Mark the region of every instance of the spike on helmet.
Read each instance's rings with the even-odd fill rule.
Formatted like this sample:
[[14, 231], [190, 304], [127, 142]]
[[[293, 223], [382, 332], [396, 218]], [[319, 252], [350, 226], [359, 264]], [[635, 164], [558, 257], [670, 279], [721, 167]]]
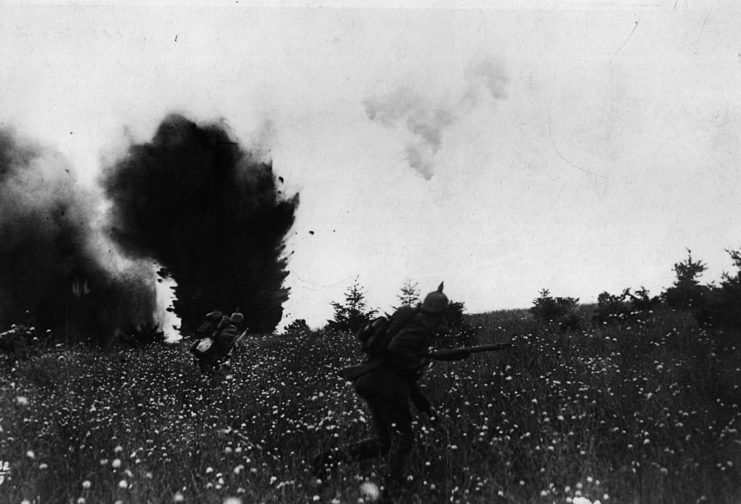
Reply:
[[442, 313], [447, 308], [449, 300], [443, 292], [443, 288], [444, 282], [441, 282], [437, 290], [427, 294], [421, 306], [421, 311], [432, 314]]

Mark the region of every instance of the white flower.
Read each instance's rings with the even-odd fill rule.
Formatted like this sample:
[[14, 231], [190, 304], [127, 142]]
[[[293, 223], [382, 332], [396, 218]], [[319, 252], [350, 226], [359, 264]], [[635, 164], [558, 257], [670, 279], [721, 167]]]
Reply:
[[27, 405], [29, 401], [28, 400], [25, 396], [20, 396], [16, 397], [16, 404], [18, 404], [20, 406], [25, 406]]
[[128, 488], [128, 483], [127, 481], [122, 479], [118, 484], [118, 487], [124, 489]]
[[373, 501], [377, 500], [380, 495], [380, 491], [377, 485], [371, 482], [365, 482], [360, 485], [360, 494], [365, 497]]
[[175, 493], [173, 497], [173, 502], [177, 502], [177, 503], [186, 501], [183, 495], [180, 491], [179, 491]]
[[83, 489], [87, 489], [91, 488], [91, 482], [88, 480], [86, 480], [82, 482], [82, 487]]
[[113, 468], [119, 468], [121, 465], [121, 460], [119, 459], [114, 459], [111, 464]]
[[236, 497], [227, 497], [223, 502], [223, 504], [242, 504], [242, 500], [240, 498]]

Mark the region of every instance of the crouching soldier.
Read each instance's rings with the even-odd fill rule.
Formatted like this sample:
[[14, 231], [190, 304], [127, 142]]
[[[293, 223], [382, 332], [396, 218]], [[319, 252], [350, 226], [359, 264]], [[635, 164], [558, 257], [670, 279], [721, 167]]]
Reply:
[[[325, 452], [312, 459], [312, 469], [316, 477], [322, 479], [326, 477], [337, 462], [367, 459], [386, 456], [387, 465], [381, 502], [395, 502], [402, 497], [404, 484], [406, 480], [405, 465], [414, 443], [410, 402], [419, 410], [433, 417], [435, 413], [429, 401], [423, 394], [418, 383], [427, 361], [426, 354], [448, 304], [448, 298], [442, 291], [442, 282], [437, 291], [428, 294], [412, 316], [403, 316], [405, 323], [390, 339], [380, 356], [371, 360], [368, 371], [355, 379], [354, 383], [357, 393], [366, 401], [373, 416], [375, 437]], [[391, 319], [389, 329], [394, 327], [395, 314]]]
[[194, 355], [202, 372], [209, 375], [215, 375], [221, 365], [229, 361], [235, 345], [246, 334], [245, 319], [243, 313], [235, 312], [230, 316], [222, 315], [219, 311], [209, 313], [204, 321], [196, 332], [196, 337], [200, 336], [199, 340], [192, 345], [190, 350]]

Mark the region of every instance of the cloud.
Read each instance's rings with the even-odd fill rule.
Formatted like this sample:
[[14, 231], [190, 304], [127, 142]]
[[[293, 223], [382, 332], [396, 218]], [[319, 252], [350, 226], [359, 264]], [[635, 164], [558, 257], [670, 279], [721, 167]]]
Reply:
[[425, 97], [418, 91], [407, 86], [401, 86], [389, 93], [368, 98], [363, 101], [367, 118], [391, 130], [404, 130], [408, 136], [405, 146], [406, 157], [410, 166], [428, 181], [434, 174], [434, 164], [436, 155], [443, 145], [443, 138], [446, 131], [468, 116], [479, 106], [495, 106], [496, 101], [505, 99], [509, 79], [502, 62], [494, 58], [485, 58], [468, 67], [463, 76], [463, 87], [454, 94], [452, 100], [433, 100]]

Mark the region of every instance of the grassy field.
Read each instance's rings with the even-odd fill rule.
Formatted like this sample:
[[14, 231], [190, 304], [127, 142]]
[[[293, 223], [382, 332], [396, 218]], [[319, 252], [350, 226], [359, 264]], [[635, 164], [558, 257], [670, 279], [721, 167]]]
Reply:
[[[567, 334], [538, 325], [522, 310], [469, 316], [469, 322], [480, 328], [479, 343], [514, 339], [514, 349], [496, 354], [482, 354], [460, 363], [435, 363], [421, 382], [443, 416], [436, 424], [418, 416], [419, 440], [409, 464], [413, 502], [528, 503], [741, 503], [741, 410], [739, 335], [702, 331], [687, 314], [666, 312], [619, 324]], [[364, 502], [359, 488], [364, 481], [376, 481], [377, 463], [342, 466], [326, 486], [319, 488], [307, 470], [307, 461], [323, 448], [364, 438], [370, 428], [368, 415], [350, 386], [337, 377], [336, 369], [361, 360], [352, 336], [308, 333], [247, 339], [237, 351], [231, 371], [221, 382], [201, 377], [184, 344], [103, 353], [82, 346], [22, 362], [11, 370], [0, 361], [0, 462], [9, 462], [9, 471], [0, 487], [0, 501], [10, 503], [158, 503], [162, 502], [221, 503], [233, 496], [245, 503]]]

